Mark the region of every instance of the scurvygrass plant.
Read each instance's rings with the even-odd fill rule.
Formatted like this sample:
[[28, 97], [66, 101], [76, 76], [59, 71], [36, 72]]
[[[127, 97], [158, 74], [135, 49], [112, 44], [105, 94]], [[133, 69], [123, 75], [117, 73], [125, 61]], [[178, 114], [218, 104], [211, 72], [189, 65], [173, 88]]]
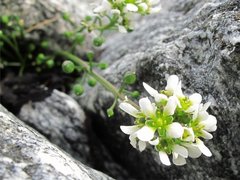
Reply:
[[[82, 95], [84, 92], [84, 84], [87, 83], [90, 87], [94, 87], [98, 83], [105, 87], [105, 89], [111, 92], [115, 99], [112, 105], [107, 111], [109, 117], [114, 116], [114, 109], [117, 103], [120, 102], [119, 108], [136, 118], [133, 126], [121, 126], [120, 128], [124, 133], [129, 135], [130, 143], [133, 147], [142, 151], [149, 145], [154, 147], [159, 154], [161, 162], [166, 165], [170, 165], [169, 155], [172, 155], [172, 162], [177, 165], [184, 165], [188, 157], [196, 158], [203, 154], [207, 156], [212, 156], [211, 152], [204, 144], [202, 139], [212, 139], [210, 132], [216, 131], [216, 118], [206, 112], [211, 103], [203, 104], [201, 95], [197, 93], [187, 96], [182, 93], [181, 86], [181, 82], [175, 74], [168, 77], [166, 89], [159, 91], [154, 89], [147, 84], [143, 83], [144, 87], [151, 97], [144, 97], [139, 100], [139, 106], [129, 98], [138, 98], [141, 94], [135, 90], [131, 92], [127, 90], [128, 85], [134, 84], [137, 78], [134, 72], [128, 72], [124, 75], [121, 86], [117, 88], [94, 70], [97, 68], [103, 70], [107, 68], [107, 64], [103, 62], [95, 62], [94, 53], [91, 51], [86, 51], [86, 58], [82, 59], [76, 56], [76, 46], [82, 47], [84, 45], [86, 33], [93, 33], [92, 46], [99, 47], [105, 42], [104, 31], [116, 30], [122, 33], [126, 33], [133, 30], [132, 19], [132, 14], [138, 14], [145, 15], [158, 12], [161, 8], [158, 0], [102, 0], [101, 4], [97, 6], [93, 10], [93, 15], [87, 16], [82, 20], [80, 25], [76, 25], [68, 14], [64, 13], [62, 17], [65, 21], [70, 23], [76, 28], [72, 31], [67, 31], [63, 35], [68, 41], [72, 43], [72, 47], [68, 49], [60, 49], [53, 51], [36, 52], [36, 47], [42, 47], [43, 50], [49, 47], [47, 39], [38, 44], [30, 43], [26, 57], [21, 53], [18, 41], [39, 26], [57, 20], [56, 18], [47, 20], [29, 28], [25, 28], [22, 20], [16, 17], [9, 19], [9, 16], [2, 16], [0, 19], [3, 23], [6, 29], [0, 30], [0, 46], [7, 57], [11, 57], [11, 53], [9, 53], [9, 47], [18, 57], [20, 68], [19, 74], [22, 75], [26, 66], [29, 65], [29, 59], [35, 61], [30, 64], [38, 68], [46, 65], [50, 68], [57, 65], [55, 62], [58, 57], [65, 60], [62, 64], [63, 71], [68, 74], [75, 72], [81, 72], [81, 79], [73, 85], [73, 92], [77, 95]], [[12, 64], [5, 59], [2, 59], [0, 69]], [[149, 100], [154, 98], [154, 101]]]

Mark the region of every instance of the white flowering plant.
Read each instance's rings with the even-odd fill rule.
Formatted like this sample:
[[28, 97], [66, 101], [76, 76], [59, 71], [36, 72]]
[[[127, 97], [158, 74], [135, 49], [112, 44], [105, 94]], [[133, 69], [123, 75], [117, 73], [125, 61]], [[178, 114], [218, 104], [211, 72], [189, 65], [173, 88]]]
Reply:
[[197, 93], [187, 96], [182, 93], [181, 86], [181, 82], [176, 74], [168, 77], [166, 89], [159, 92], [147, 84], [143, 83], [145, 89], [155, 101], [152, 103], [148, 97], [141, 98], [139, 101], [139, 107], [138, 109], [126, 101], [121, 102], [119, 106], [121, 109], [135, 118], [135, 125], [131, 126], [121, 126], [120, 128], [124, 133], [129, 135], [130, 143], [134, 148], [138, 148], [141, 152], [145, 149], [147, 145], [151, 145], [155, 147], [156, 151], [158, 151], [161, 162], [165, 165], [169, 166], [171, 163], [168, 156], [172, 154], [172, 162], [176, 165], [182, 165], [186, 164], [186, 157], [197, 158], [203, 153], [207, 157], [212, 155], [211, 151], [206, 147], [201, 139], [212, 139], [213, 135], [209, 133], [217, 130], [217, 121], [215, 117], [207, 112], [208, 107], [210, 106], [210, 102], [203, 104], [202, 101], [202, 96]]

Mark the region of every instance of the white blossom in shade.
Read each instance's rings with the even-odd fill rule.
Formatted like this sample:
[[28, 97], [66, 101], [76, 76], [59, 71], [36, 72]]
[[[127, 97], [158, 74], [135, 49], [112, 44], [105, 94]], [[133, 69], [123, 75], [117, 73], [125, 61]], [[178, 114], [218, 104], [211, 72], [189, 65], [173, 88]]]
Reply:
[[131, 3], [127, 3], [126, 6], [126, 10], [132, 12], [137, 12], [138, 11], [138, 7], [135, 5]]
[[198, 108], [197, 108], [193, 114], [193, 119], [197, 119], [201, 121], [207, 119], [209, 114], [208, 114], [206, 110], [207, 110], [211, 103], [209, 102], [207, 103], [204, 104], [204, 105], [201, 103]]
[[160, 13], [158, 12], [160, 12], [162, 8], [160, 4], [159, 6], [150, 8], [150, 14]]
[[174, 75], [170, 75], [172, 76], [169, 76], [167, 81], [167, 85], [165, 89], [167, 91], [170, 93], [172, 94], [170, 95], [174, 95], [179, 98], [183, 98], [184, 96], [181, 89], [181, 80], [180, 82], [178, 76]]
[[162, 151], [159, 151], [159, 153], [160, 161], [165, 165], [170, 166], [171, 164], [168, 156], [166, 152]]
[[190, 143], [192, 144], [188, 143], [186, 143], [183, 145], [187, 148], [188, 152], [188, 156], [192, 158], [196, 158], [200, 157], [202, 153], [196, 144]]
[[140, 139], [142, 141], [149, 141], [153, 139], [155, 131], [157, 130], [151, 127], [149, 127], [145, 125], [146, 126], [144, 126], [139, 130], [136, 132], [138, 139]]
[[174, 122], [168, 126], [167, 129], [167, 136], [174, 138], [181, 138], [183, 134], [184, 130], [184, 129], [181, 124], [177, 122]]
[[102, 0], [101, 5], [97, 7], [92, 11], [95, 13], [102, 13], [106, 11], [110, 11], [112, 7], [111, 3], [107, 0]]
[[212, 153], [211, 152], [204, 144], [199, 138], [196, 138], [196, 144], [199, 149], [204, 155], [208, 157], [212, 156]]
[[127, 33], [127, 29], [123, 26], [119, 25], [118, 28], [119, 32], [122, 33]]
[[147, 144], [145, 144], [147, 143], [143, 141], [139, 141], [138, 144], [139, 151], [142, 152], [144, 150], [145, 150]]
[[173, 160], [172, 158], [173, 164], [174, 164], [178, 166], [181, 166], [186, 164], [186, 159], [180, 155], [179, 154], [173, 153]]
[[189, 142], [194, 142], [195, 140], [195, 136], [192, 128], [184, 127], [183, 126], [184, 130], [184, 136], [183, 140]]
[[140, 129], [137, 125], [133, 125], [135, 126], [120, 126], [120, 128], [122, 131], [123, 132], [128, 135], [130, 135], [134, 133]]
[[138, 110], [130, 104], [126, 102], [121, 102], [119, 106], [120, 110], [121, 109], [132, 116], [137, 118], [138, 117], [139, 117], [138, 113], [139, 115], [139, 110]]
[[216, 130], [217, 128], [216, 123], [217, 125], [217, 121], [215, 116], [211, 115], [209, 115], [207, 119], [200, 122], [200, 124], [204, 126], [204, 130], [209, 131], [207, 132], [212, 132]]
[[163, 101], [167, 101], [168, 99], [168, 97], [166, 95], [158, 93], [158, 91], [153, 88], [147, 84], [148, 83], [143, 82], [143, 85], [146, 91], [153, 97], [154, 97], [156, 103], [157, 101], [157, 103]]
[[173, 115], [177, 106], [180, 106], [179, 100], [174, 96], [170, 96], [172, 97], [169, 97], [168, 101], [165, 107], [164, 108], [163, 113], [167, 115]]
[[141, 111], [145, 116], [150, 117], [155, 116], [156, 110], [156, 106], [150, 102], [152, 101], [148, 100], [150, 99], [146, 97], [147, 98], [142, 98], [139, 100], [139, 104]]
[[146, 11], [148, 9], [148, 5], [145, 3], [140, 3], [138, 6], [144, 11]]

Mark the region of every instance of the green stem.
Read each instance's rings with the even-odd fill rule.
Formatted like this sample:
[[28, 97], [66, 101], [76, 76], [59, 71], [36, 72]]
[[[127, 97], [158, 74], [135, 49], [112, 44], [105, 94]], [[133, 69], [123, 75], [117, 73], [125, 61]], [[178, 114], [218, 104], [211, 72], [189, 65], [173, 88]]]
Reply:
[[[113, 93], [113, 95], [123, 101], [125, 101], [125, 97], [122, 93], [121, 94], [117, 88], [103, 77], [97, 73], [91, 70], [90, 66], [84, 61], [81, 59], [70, 53], [65, 51], [62, 51], [58, 53], [60, 54], [71, 60], [75, 63], [83, 67], [83, 68], [88, 74], [94, 78], [104, 87], [109, 91]], [[138, 109], [140, 109], [139, 106], [132, 101], [130, 100], [128, 100], [128, 104], [129, 103], [133, 106]]]

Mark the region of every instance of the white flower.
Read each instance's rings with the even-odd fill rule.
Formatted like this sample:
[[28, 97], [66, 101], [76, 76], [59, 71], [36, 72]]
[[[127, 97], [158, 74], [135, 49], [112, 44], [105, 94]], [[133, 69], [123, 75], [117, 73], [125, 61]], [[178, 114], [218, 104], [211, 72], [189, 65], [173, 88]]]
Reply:
[[158, 91], [154, 89], [146, 83], [144, 82], [143, 81], [143, 85], [146, 91], [153, 97], [154, 97], [156, 103], [157, 101], [157, 103], [163, 101], [167, 101], [168, 99], [168, 97], [166, 95], [158, 93]]
[[138, 7], [135, 5], [131, 3], [127, 3], [126, 5], [126, 9], [131, 12], [137, 12], [138, 11]]
[[212, 156], [212, 155], [211, 151], [207, 148], [201, 140], [197, 138], [196, 140], [196, 144], [199, 149], [204, 155], [208, 157]]
[[174, 122], [168, 126], [167, 129], [167, 136], [174, 138], [181, 138], [183, 134], [184, 130], [184, 129], [181, 124], [177, 122]]
[[186, 112], [190, 112], [191, 113], [197, 110], [198, 110], [200, 104], [202, 100], [202, 96], [198, 93], [195, 93], [190, 96], [189, 97], [189, 101], [191, 102], [191, 106], [186, 110]]
[[155, 104], [152, 104], [150, 100], [146, 97], [147, 98], [141, 98], [139, 101], [140, 110], [138, 110], [130, 104], [126, 102], [121, 102], [119, 106], [122, 110], [131, 115], [134, 117], [140, 117], [139, 113], [140, 114], [142, 113], [147, 117], [154, 117], [156, 112], [156, 108]]
[[174, 75], [170, 75], [172, 76], [169, 76], [167, 81], [167, 85], [165, 89], [167, 91], [172, 95], [174, 95], [179, 98], [183, 98], [184, 96], [181, 89], [181, 80], [180, 82], [178, 76]]
[[119, 25], [118, 28], [119, 32], [122, 33], [127, 33], [127, 29], [123, 26]]
[[174, 145], [172, 152], [173, 154], [173, 162], [175, 165], [179, 165], [180, 166], [186, 164], [186, 162], [185, 158], [189, 157], [188, 156], [188, 152], [186, 148], [182, 146], [178, 145]]
[[196, 158], [200, 157], [202, 153], [196, 144], [190, 143], [192, 144], [188, 143], [184, 143], [184, 146], [187, 148], [188, 152], [188, 156], [192, 158]]
[[180, 103], [177, 97], [173, 96], [172, 96], [170, 97], [169, 97], [168, 101], [165, 107], [164, 108], [163, 113], [167, 115], [173, 115], [177, 106], [181, 107]]
[[199, 124], [203, 126], [203, 130], [201, 131], [202, 133], [202, 137], [206, 139], [212, 139], [213, 136], [208, 132], [212, 132], [216, 130], [217, 128], [216, 123], [217, 125], [217, 121], [215, 116], [211, 115], [209, 115], [207, 119], [202, 121], [201, 120]]
[[195, 136], [192, 128], [184, 127], [183, 126], [184, 130], [184, 134], [183, 132], [184, 136], [183, 139], [184, 141], [193, 142], [195, 141]]
[[139, 140], [140, 139], [142, 141], [149, 141], [153, 139], [155, 131], [156, 131], [156, 129], [149, 127], [145, 125], [146, 126], [144, 126], [139, 130], [136, 132], [136, 134]]
[[148, 9], [148, 5], [145, 3], [140, 3], [138, 6], [144, 11], [146, 11]]
[[168, 156], [166, 152], [162, 151], [159, 151], [159, 153], [160, 161], [165, 165], [170, 166], [171, 164]]
[[110, 2], [107, 0], [102, 0], [101, 5], [97, 7], [92, 11], [95, 13], [103, 13], [103, 12], [111, 10], [112, 6]]
[[112, 9], [111, 12], [113, 14], [120, 15], [121, 14], [120, 10], [116, 9]]
[[154, 5], [155, 5], [159, 4], [160, 0], [149, 0], [149, 4], [153, 6]]
[[144, 142], [140, 140], [137, 141], [137, 135], [136, 133], [140, 128], [136, 125], [132, 126], [120, 126], [120, 128], [125, 134], [130, 135], [129, 137], [130, 143], [133, 147], [137, 149], [137, 144], [138, 146], [139, 151], [143, 151], [146, 147], [146, 142]]

